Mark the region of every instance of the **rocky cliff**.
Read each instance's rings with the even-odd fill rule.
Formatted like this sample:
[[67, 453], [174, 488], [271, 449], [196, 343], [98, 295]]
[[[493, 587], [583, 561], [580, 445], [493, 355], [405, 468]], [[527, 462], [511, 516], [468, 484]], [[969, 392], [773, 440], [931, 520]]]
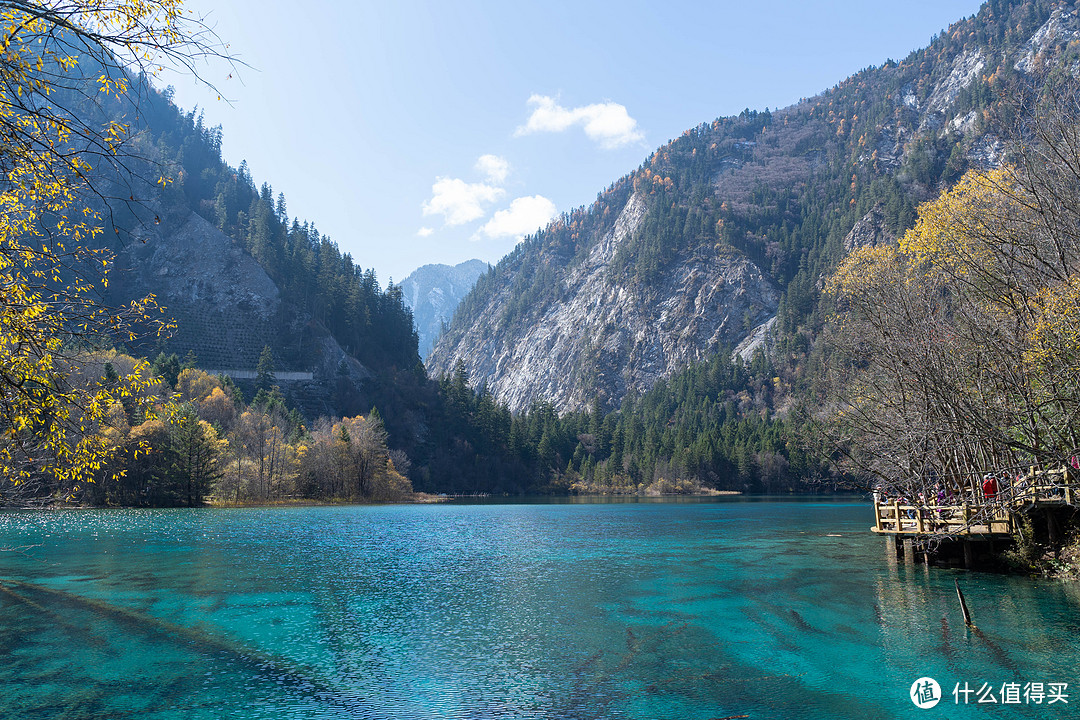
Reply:
[[142, 353], [150, 355], [158, 349], [183, 355], [193, 352], [200, 367], [222, 370], [253, 370], [265, 345], [273, 349], [278, 370], [312, 372], [313, 382], [283, 387], [287, 395], [311, 416], [330, 413], [334, 408], [332, 395], [342, 381], [351, 382], [355, 393], [372, 373], [342, 348], [325, 328], [282, 298], [278, 287], [254, 258], [198, 214], [192, 213], [175, 225], [140, 226], [133, 234], [134, 240], [116, 258], [113, 287], [118, 299], [153, 295], [175, 327], [168, 336], [159, 340], [159, 348], [140, 347]]
[[775, 314], [779, 295], [774, 285], [741, 253], [725, 249], [705, 254], [690, 252], [673, 260], [663, 279], [643, 291], [609, 272], [616, 253], [640, 228], [647, 210], [641, 195], [632, 194], [608, 231], [560, 281], [560, 301], [532, 313], [510, 333], [499, 329], [502, 308], [512, 302], [513, 282], [506, 282], [489, 297], [478, 318], [461, 337], [438, 344], [427, 367], [434, 374], [450, 372], [460, 358], [471, 377], [486, 380], [494, 395], [518, 412], [537, 400], [551, 401], [561, 410], [585, 409], [595, 396], [614, 405], [628, 392], [645, 390], [659, 379], [742, 339], [749, 330]]
[[445, 323], [449, 322], [459, 302], [471, 289], [479, 277], [491, 267], [487, 263], [474, 259], [453, 266], [442, 264], [428, 264], [417, 269], [399, 284], [405, 303], [412, 311], [419, 342], [419, 351], [422, 358], [429, 354]]
[[254, 368], [264, 346], [277, 344], [277, 322], [282, 309], [278, 288], [258, 263], [222, 233], [199, 215], [192, 212], [184, 223], [173, 231], [142, 227], [135, 234], [135, 240], [117, 259], [117, 282], [131, 295], [153, 293], [176, 325], [167, 345], [182, 355], [191, 350], [208, 367], [235, 369]]

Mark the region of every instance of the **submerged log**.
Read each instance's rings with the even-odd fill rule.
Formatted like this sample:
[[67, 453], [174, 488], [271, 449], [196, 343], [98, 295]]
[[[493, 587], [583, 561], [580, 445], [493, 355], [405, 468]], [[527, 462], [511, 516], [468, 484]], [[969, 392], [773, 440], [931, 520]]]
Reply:
[[954, 577], [954, 583], [962, 611], [965, 623], [969, 627], [974, 627], [969, 610], [966, 604], [964, 596], [959, 586], [958, 582]]

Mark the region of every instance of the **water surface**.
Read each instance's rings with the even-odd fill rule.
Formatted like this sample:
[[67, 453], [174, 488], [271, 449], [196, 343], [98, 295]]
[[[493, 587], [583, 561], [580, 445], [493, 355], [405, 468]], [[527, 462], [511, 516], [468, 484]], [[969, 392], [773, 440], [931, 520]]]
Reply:
[[[1071, 717], [1080, 700], [1076, 667], [1080, 652], [1080, 589], [1075, 584], [907, 566], [887, 557], [882, 540], [869, 534], [870, 506], [859, 502], [718, 500], [685, 502], [552, 503], [266, 509], [0, 512], [0, 718], [664, 718], [693, 720], [745, 715], [751, 718]], [[966, 682], [972, 689], [1009, 682], [1069, 683], [1069, 704], [1016, 705], [956, 704], [951, 690]], [[933, 710], [918, 710], [908, 698], [909, 686], [922, 675], [938, 679], [946, 698]], [[980, 631], [965, 629], [952, 585], [959, 578]]]

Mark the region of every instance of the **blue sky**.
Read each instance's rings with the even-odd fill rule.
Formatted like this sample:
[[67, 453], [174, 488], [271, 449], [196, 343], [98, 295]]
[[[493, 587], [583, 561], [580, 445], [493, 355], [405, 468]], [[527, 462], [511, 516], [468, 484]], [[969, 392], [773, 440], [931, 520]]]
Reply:
[[253, 0], [187, 0], [186, 8], [206, 18], [245, 67], [209, 66], [204, 74], [224, 92], [228, 103], [185, 78], [167, 77], [182, 108], [202, 107], [207, 124], [224, 126], [224, 159], [235, 167], [246, 158], [254, 177], [286, 195], [290, 215], [313, 221], [362, 266], [375, 268], [383, 284], [430, 262], [454, 263], [475, 257], [494, 263], [552, 214], [592, 202], [607, 185], [638, 166], [651, 151], [691, 126], [742, 110], [783, 107], [824, 90], [861, 68], [904, 57], [951, 23], [979, 10], [976, 0], [907, 0], [895, 3], [836, 0], [829, 2], [626, 2], [356, 2]]

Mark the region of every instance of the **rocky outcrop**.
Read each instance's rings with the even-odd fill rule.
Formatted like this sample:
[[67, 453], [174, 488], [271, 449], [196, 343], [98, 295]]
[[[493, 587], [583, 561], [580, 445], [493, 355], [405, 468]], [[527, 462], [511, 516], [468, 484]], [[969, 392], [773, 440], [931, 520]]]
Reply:
[[959, 54], [953, 61], [949, 74], [942, 80], [936, 84], [926, 103], [927, 113], [943, 113], [949, 109], [957, 98], [961, 91], [969, 87], [985, 66], [985, 56], [980, 50]]
[[1049, 19], [1036, 31], [1022, 49], [1019, 58], [1014, 65], [1015, 69], [1025, 73], [1030, 73], [1039, 69], [1040, 64], [1069, 47], [1070, 44], [1080, 39], [1080, 21], [1075, 10], [1067, 8], [1056, 8], [1051, 14]]
[[442, 264], [428, 264], [417, 269], [399, 284], [405, 304], [413, 311], [413, 318], [419, 340], [419, 352], [421, 357], [426, 357], [431, 351], [444, 323], [449, 322], [457, 306], [473, 286], [478, 278], [491, 267], [481, 260], [473, 259], [453, 266]]
[[[476, 286], [433, 351], [427, 366], [436, 375], [463, 363], [474, 385], [485, 385], [518, 412], [537, 399], [550, 400], [561, 412], [584, 407], [596, 396], [614, 406], [629, 393], [642, 390], [721, 349], [747, 359], [776, 340], [777, 283], [790, 284], [782, 327], [795, 327], [815, 306], [813, 271], [819, 292], [842, 243], [845, 251], [892, 242], [914, 218], [911, 208], [939, 193], [967, 169], [997, 167], [1007, 155], [1010, 127], [1000, 124], [1006, 103], [1000, 80], [1017, 69], [1038, 85], [1039, 69], [1064, 60], [1076, 72], [1075, 48], [1080, 40], [1080, 20], [1071, 4], [1039, 0], [985, 6], [976, 17], [962, 20], [910, 58], [861, 71], [822, 94], [780, 110], [750, 111], [699, 125], [656, 150], [640, 168], [599, 195], [594, 205], [565, 215], [522, 243]], [[850, 213], [856, 207], [872, 208], [860, 218]]]
[[436, 375], [452, 371], [459, 359], [474, 380], [485, 383], [497, 398], [515, 411], [525, 410], [534, 400], [548, 400], [561, 412], [586, 408], [595, 397], [613, 407], [629, 392], [648, 390], [655, 382], [742, 340], [750, 330], [775, 314], [780, 294], [758, 267], [732, 248], [684, 254], [668, 264], [663, 276], [644, 292], [616, 279], [609, 269], [618, 249], [638, 228], [646, 212], [645, 201], [634, 193], [611, 226], [583, 260], [568, 270], [561, 280], [562, 299], [510, 328], [498, 327], [503, 308], [512, 301], [510, 282], [489, 296], [487, 305], [460, 339], [441, 338], [428, 362], [429, 372]]
[[741, 342], [736, 347], [732, 354], [732, 361], [736, 358], [741, 359], [744, 363], [748, 363], [759, 350], [763, 350], [767, 352], [767, 342], [776, 320], [775, 315], [772, 318], [754, 328], [748, 336]]
[[219, 230], [197, 214], [191, 213], [179, 228], [143, 227], [134, 233], [136, 239], [117, 259], [118, 278], [129, 296], [152, 294], [176, 325], [167, 346], [182, 355], [191, 350], [206, 366], [245, 369], [254, 368], [264, 345], [277, 345], [277, 323], [282, 309], [278, 287], [256, 261]]
[[854, 225], [845, 238], [843, 244], [846, 253], [861, 247], [872, 247], [894, 241], [896, 236], [887, 228], [882, 206], [877, 205], [859, 220]]
[[334, 393], [345, 382], [355, 394], [372, 374], [364, 365], [347, 353], [327, 330], [298, 309], [282, 301], [280, 290], [254, 258], [202, 217], [193, 212], [177, 227], [141, 227], [134, 233], [135, 241], [117, 255], [113, 286], [116, 300], [153, 295], [175, 326], [168, 337], [160, 339], [158, 348], [149, 345], [137, 349], [150, 356], [160, 349], [183, 356], [192, 351], [200, 367], [254, 370], [264, 346], [272, 347], [278, 371], [311, 371], [314, 379], [309, 383], [291, 383], [282, 387], [289, 399], [311, 417], [334, 412]]

